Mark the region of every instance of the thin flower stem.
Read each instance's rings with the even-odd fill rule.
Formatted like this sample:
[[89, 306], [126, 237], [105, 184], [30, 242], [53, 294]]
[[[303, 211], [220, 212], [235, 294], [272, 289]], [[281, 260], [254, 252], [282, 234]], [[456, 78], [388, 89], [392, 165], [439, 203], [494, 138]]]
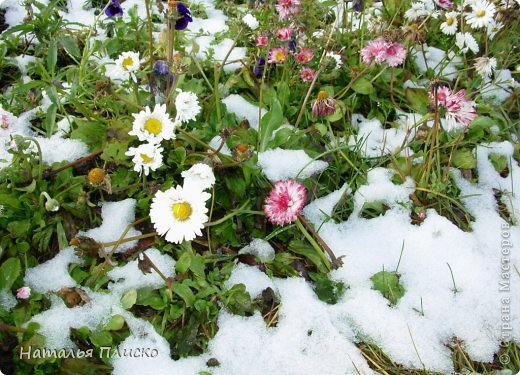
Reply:
[[157, 235], [157, 232], [151, 232], [142, 235], [124, 238], [123, 240], [119, 241], [120, 240], [116, 241], [102, 243], [103, 247], [113, 246], [117, 244], [119, 245], [123, 243], [130, 242], [137, 240], [153, 237]]
[[331, 265], [329, 261], [316, 241], [309, 233], [304, 226], [299, 218], [296, 220], [296, 224], [299, 229], [309, 242], [318, 254], [322, 261], [322, 262], [329, 272], [331, 269]]
[[294, 127], [295, 128], [297, 129], [303, 115], [307, 103], [311, 93], [315, 85], [318, 78], [318, 77], [324, 68], [325, 65], [322, 65], [318, 70], [315, 75], [310, 85], [303, 102], [297, 117]]
[[298, 215], [298, 219], [304, 224], [307, 229], [316, 239], [327, 253], [329, 256], [333, 264], [337, 263], [338, 258], [335, 255], [332, 250], [328, 245], [314, 229], [310, 223], [306, 220], [304, 216], [300, 215]]
[[153, 262], [144, 252], [141, 252], [141, 253], [146, 261], [157, 273], [167, 284], [168, 280], [166, 276], [165, 276]]

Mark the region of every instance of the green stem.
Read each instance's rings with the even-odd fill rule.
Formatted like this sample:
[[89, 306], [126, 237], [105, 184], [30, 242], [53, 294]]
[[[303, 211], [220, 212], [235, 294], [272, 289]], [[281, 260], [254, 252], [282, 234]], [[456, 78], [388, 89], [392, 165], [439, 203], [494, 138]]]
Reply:
[[320, 257], [323, 263], [329, 272], [331, 269], [331, 265], [329, 261], [326, 257], [324, 253], [318, 244], [305, 228], [301, 222], [298, 218], [296, 222], [298, 228], [303, 234], [309, 242], [311, 245], [316, 251]]

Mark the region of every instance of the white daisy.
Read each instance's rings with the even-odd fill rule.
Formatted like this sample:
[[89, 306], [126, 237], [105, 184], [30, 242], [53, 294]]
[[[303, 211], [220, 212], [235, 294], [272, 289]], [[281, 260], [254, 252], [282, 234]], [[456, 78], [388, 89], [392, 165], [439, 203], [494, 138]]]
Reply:
[[163, 159], [162, 155], [163, 149], [160, 145], [149, 143], [145, 143], [147, 144], [142, 144], [135, 148], [132, 147], [124, 154], [128, 156], [133, 156], [132, 162], [134, 163], [134, 171], [141, 173], [144, 172], [145, 175], [148, 176], [150, 170], [154, 171], [163, 165]]
[[334, 69], [340, 69], [343, 64], [340, 54], [330, 51], [328, 52], [327, 52], [325, 56], [332, 59], [335, 63], [335, 65]]
[[140, 67], [140, 59], [139, 52], [134, 52], [128, 51], [121, 53], [115, 61], [115, 66], [112, 71], [112, 77], [117, 79], [124, 80], [128, 80], [130, 77], [134, 82], [138, 82], [135, 73]]
[[497, 60], [493, 57], [489, 58], [487, 57], [479, 57], [475, 59], [475, 62], [474, 67], [478, 74], [484, 79], [491, 77], [493, 71], [496, 69], [497, 65]]
[[167, 242], [180, 243], [185, 240], [189, 241], [193, 240], [196, 236], [201, 236], [204, 225], [208, 221], [206, 202], [211, 196], [210, 194], [202, 191], [185, 188], [181, 186], [169, 188], [166, 192], [158, 191], [152, 202], [150, 212], [150, 217], [159, 235], [164, 235]]
[[498, 32], [502, 29], [504, 25], [500, 22], [497, 22], [493, 20], [492, 22], [488, 24], [486, 32], [489, 39], [493, 39]]
[[175, 118], [176, 120], [184, 123], [195, 119], [200, 112], [201, 108], [199, 104], [197, 96], [192, 92], [185, 92], [179, 91], [175, 99], [175, 105], [177, 113]]
[[472, 34], [468, 32], [462, 33], [460, 32], [456, 34], [456, 45], [458, 46], [462, 53], [466, 53], [469, 49], [470, 50], [474, 53], [476, 53], [480, 50], [478, 44]]
[[254, 30], [258, 28], [259, 24], [258, 19], [257, 21], [256, 17], [251, 14], [247, 13], [242, 19], [243, 22], [252, 30]]
[[466, 15], [466, 22], [474, 29], [486, 27], [492, 22], [496, 11], [495, 5], [485, 0], [478, 0], [473, 3], [471, 13]]
[[440, 25], [441, 29], [442, 32], [447, 35], [453, 35], [457, 32], [458, 22], [458, 12], [454, 11], [450, 12], [446, 12], [445, 14], [446, 20]]
[[181, 172], [181, 174], [184, 179], [184, 188], [205, 190], [211, 188], [214, 184], [216, 180], [212, 169], [209, 165], [202, 163], [195, 163], [189, 170]]
[[413, 22], [418, 20], [420, 18], [425, 17], [429, 15], [433, 18], [437, 18], [439, 13], [435, 9], [435, 3], [431, 0], [421, 0], [421, 1], [413, 3], [409, 9], [405, 13], [405, 18], [409, 21]]
[[160, 143], [163, 139], [167, 140], [175, 138], [174, 129], [175, 129], [175, 125], [170, 119], [166, 111], [166, 105], [162, 105], [156, 104], [152, 113], [148, 106], [142, 111], [137, 114], [132, 114], [135, 118], [132, 129], [128, 134], [137, 136], [140, 141], [147, 141], [151, 143]]

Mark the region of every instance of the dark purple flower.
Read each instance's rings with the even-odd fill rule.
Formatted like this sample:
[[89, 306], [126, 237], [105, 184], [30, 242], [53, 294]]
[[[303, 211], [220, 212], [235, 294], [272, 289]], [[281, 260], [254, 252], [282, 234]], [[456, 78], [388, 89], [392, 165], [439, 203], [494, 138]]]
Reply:
[[355, 11], [360, 12], [362, 11], [363, 3], [362, 5], [362, 0], [359, 0], [354, 3], [353, 7]]
[[187, 7], [182, 3], [178, 2], [177, 7], [178, 17], [175, 23], [174, 28], [177, 30], [182, 30], [186, 29], [189, 23], [193, 21], [192, 16], [191, 18], [191, 13]]
[[254, 74], [257, 79], [259, 79], [262, 77], [264, 69], [265, 69], [265, 58], [261, 57], [257, 59], [257, 64], [254, 68]]
[[169, 69], [167, 61], [162, 60], [157, 60], [154, 65], [153, 69], [153, 73], [151, 83], [153, 90], [156, 95], [163, 95], [166, 93], [168, 85], [168, 76], [170, 81], [169, 86], [172, 87], [174, 80], [174, 73], [169, 73]]
[[288, 48], [291, 53], [297, 52], [296, 51], [296, 41], [297, 40], [293, 39], [288, 42]]
[[154, 67], [153, 69], [155, 73], [162, 75], [167, 75], [169, 71], [168, 64], [166, 61], [162, 60], [159, 60], [155, 62]]
[[123, 14], [123, 10], [118, 0], [111, 0], [109, 5], [108, 6], [105, 11], [105, 14], [109, 17], [122, 16]]

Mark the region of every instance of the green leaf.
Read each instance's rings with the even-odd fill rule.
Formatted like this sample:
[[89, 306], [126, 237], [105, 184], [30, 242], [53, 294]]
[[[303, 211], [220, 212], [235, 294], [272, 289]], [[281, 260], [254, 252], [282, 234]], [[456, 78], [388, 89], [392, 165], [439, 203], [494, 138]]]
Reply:
[[34, 191], [36, 187], [36, 180], [33, 179], [31, 183], [28, 185], [24, 187], [20, 188], [15, 188], [15, 190], [19, 191], [30, 192], [34, 192]]
[[45, 121], [45, 128], [47, 137], [51, 137], [53, 135], [56, 123], [57, 104], [51, 104], [51, 105], [47, 110]]
[[332, 304], [336, 304], [341, 296], [342, 296], [345, 289], [345, 286], [343, 282], [338, 282], [330, 280], [326, 275], [318, 273], [309, 272], [309, 276], [315, 281], [315, 285], [314, 290], [319, 299], [327, 303]]
[[106, 128], [104, 124], [89, 121], [80, 119], [75, 120], [78, 126], [77, 128], [71, 132], [70, 138], [74, 139], [78, 139], [82, 141], [88, 145], [92, 149], [97, 149], [102, 147], [105, 141], [106, 137]]
[[196, 275], [202, 277], [204, 277], [205, 273], [205, 259], [202, 255], [196, 254], [191, 259], [191, 265], [190, 263], [189, 269]]
[[283, 114], [282, 108], [280, 103], [277, 99], [273, 97], [270, 104], [270, 109], [262, 118], [260, 122], [260, 142], [259, 151], [265, 151], [273, 133], [276, 129], [282, 125], [284, 119]]
[[112, 342], [112, 337], [110, 333], [105, 331], [93, 331], [89, 336], [91, 343], [97, 347], [104, 347], [111, 346]]
[[129, 309], [136, 303], [137, 297], [137, 293], [136, 289], [132, 289], [126, 293], [121, 299], [121, 304], [124, 309]]
[[117, 314], [113, 316], [112, 316], [109, 321], [105, 324], [104, 329], [110, 331], [117, 331], [123, 328], [125, 321], [124, 317], [121, 315]]
[[186, 251], [181, 255], [179, 259], [176, 263], [175, 265], [176, 271], [180, 273], [184, 273], [189, 269], [192, 259], [192, 255], [190, 252]]
[[374, 92], [374, 88], [371, 82], [365, 78], [361, 77], [361, 78], [357, 79], [352, 86], [352, 88], [356, 93], [364, 95], [368, 95]]
[[28, 220], [12, 221], [7, 225], [7, 229], [13, 237], [17, 238], [26, 236], [31, 228], [31, 224], [29, 220], [27, 219]]
[[19, 258], [8, 258], [0, 267], [0, 290], [10, 290], [16, 280], [19, 276], [21, 272], [21, 266]]
[[407, 88], [405, 91], [405, 95], [411, 108], [415, 111], [421, 114], [425, 114], [427, 112], [427, 108], [429, 104], [429, 99], [428, 94], [425, 89], [415, 88]]
[[72, 56], [76, 58], [79, 58], [81, 53], [77, 43], [75, 39], [68, 35], [63, 35], [57, 38], [60, 44], [64, 49], [64, 50]]
[[399, 283], [399, 276], [394, 272], [380, 271], [372, 276], [371, 280], [373, 283], [373, 289], [378, 291], [382, 293], [384, 297], [390, 301], [391, 305], [395, 305], [402, 296], [404, 295], [405, 291], [404, 287]]
[[495, 169], [498, 173], [501, 173], [507, 169], [509, 165], [508, 160], [504, 155], [494, 153], [490, 153], [489, 158]]
[[244, 284], [236, 284], [221, 296], [221, 301], [232, 313], [243, 316], [254, 311], [254, 307], [249, 293], [247, 292]]
[[47, 71], [52, 75], [54, 75], [57, 59], [57, 41], [54, 39], [48, 42], [47, 61]]
[[460, 149], [455, 152], [455, 153], [453, 157], [453, 164], [456, 168], [467, 169], [472, 169], [476, 168], [477, 164], [477, 161], [470, 149]]
[[193, 293], [189, 287], [183, 283], [175, 282], [174, 281], [172, 288], [173, 292], [183, 299], [187, 306], [188, 307], [192, 307], [196, 299]]

